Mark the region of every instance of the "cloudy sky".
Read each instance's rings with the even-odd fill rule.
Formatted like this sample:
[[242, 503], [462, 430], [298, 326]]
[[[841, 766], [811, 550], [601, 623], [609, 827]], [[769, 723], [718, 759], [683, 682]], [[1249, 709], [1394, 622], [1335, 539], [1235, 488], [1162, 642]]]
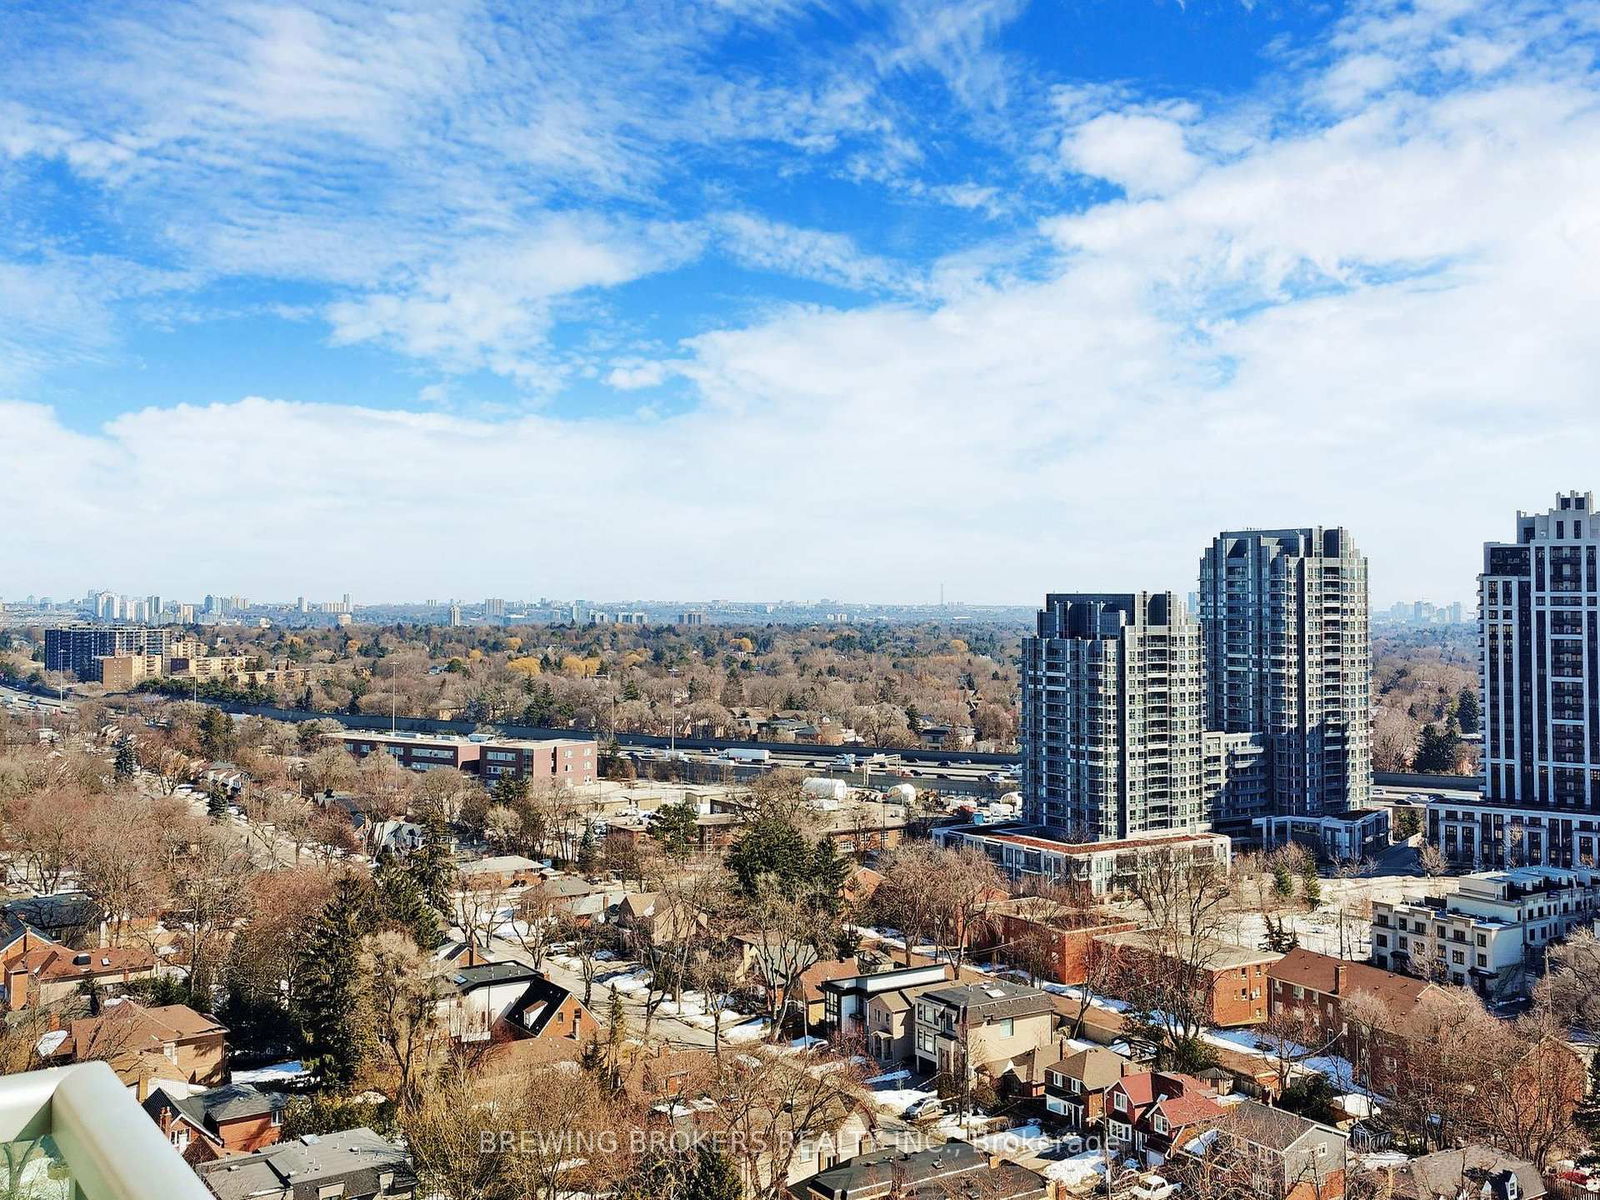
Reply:
[[0, 564], [0, 592], [298, 595], [840, 598], [1032, 603], [1047, 589], [1192, 588], [1198, 552], [1221, 527], [1346, 524], [1371, 556], [1374, 600], [1468, 598], [1482, 540], [1508, 536], [1516, 508], [1548, 507], [1557, 489], [1600, 487], [1600, 2], [1221, 0], [616, 0], [312, 2], [13, 0], [0, 7]]

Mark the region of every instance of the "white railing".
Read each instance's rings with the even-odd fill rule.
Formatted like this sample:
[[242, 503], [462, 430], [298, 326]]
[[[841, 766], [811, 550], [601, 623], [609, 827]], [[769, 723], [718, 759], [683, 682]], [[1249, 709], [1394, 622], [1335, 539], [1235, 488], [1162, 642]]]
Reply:
[[0, 1077], [0, 1142], [52, 1135], [85, 1200], [215, 1200], [185, 1161], [105, 1062], [91, 1062]]

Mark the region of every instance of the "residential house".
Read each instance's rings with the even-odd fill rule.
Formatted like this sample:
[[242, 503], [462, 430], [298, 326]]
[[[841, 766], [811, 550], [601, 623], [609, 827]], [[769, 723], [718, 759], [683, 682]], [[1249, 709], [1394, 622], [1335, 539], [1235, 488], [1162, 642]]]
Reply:
[[195, 1166], [196, 1173], [219, 1200], [389, 1200], [411, 1200], [418, 1184], [407, 1152], [364, 1127], [323, 1135], [311, 1135], [288, 1142], [280, 1142], [253, 1154], [229, 1157]]
[[172, 1081], [159, 1081], [144, 1102], [144, 1108], [176, 1148], [191, 1162], [209, 1161], [230, 1153], [252, 1153], [278, 1142], [288, 1098], [287, 1093], [263, 1091], [249, 1084], [235, 1083], [209, 1089], [198, 1089]]
[[157, 972], [156, 956], [143, 949], [122, 947], [70, 948], [12, 916], [0, 923], [0, 976], [3, 980], [5, 1010], [14, 1012], [30, 1006], [47, 1006], [77, 994], [85, 983], [110, 992], [131, 981], [152, 978]]
[[871, 1053], [881, 1061], [892, 1062], [911, 1057], [909, 1052], [902, 1055], [894, 1038], [875, 1038], [873, 1034], [885, 1030], [880, 1016], [876, 1030], [869, 1026], [868, 1003], [875, 998], [929, 985], [946, 983], [950, 978], [951, 967], [942, 963], [920, 965], [824, 980], [817, 985], [823, 1000], [825, 1022], [833, 1026], [840, 1041], [865, 1043]]
[[[1202, 1177], [1223, 1178], [1266, 1200], [1336, 1200], [1345, 1194], [1346, 1160], [1346, 1137], [1341, 1131], [1278, 1108], [1245, 1099], [1227, 1106], [1223, 1117], [1182, 1144], [1181, 1148], [1205, 1167], [1198, 1169]], [[1185, 1172], [1181, 1165], [1172, 1174], [1181, 1178]]]
[[820, 985], [829, 980], [852, 978], [860, 974], [863, 967], [856, 957], [842, 960], [819, 961], [802, 971], [798, 980], [803, 998], [806, 1028], [811, 1029], [824, 1025], [827, 1021], [826, 999]]
[[540, 872], [537, 889], [552, 910], [564, 913], [581, 921], [603, 921], [628, 893], [619, 882], [614, 880], [592, 881], [579, 876]]
[[1148, 1165], [1160, 1165], [1177, 1145], [1185, 1143], [1194, 1133], [1222, 1119], [1225, 1110], [1218, 1104], [1213, 1090], [1195, 1076], [1174, 1072], [1143, 1072], [1125, 1075], [1106, 1090], [1107, 1124], [1106, 1143], [1120, 1155], [1137, 1156]]
[[1042, 1094], [1045, 1066], [1054, 1060], [1054, 1009], [1049, 992], [1008, 981], [992, 980], [983, 982], [956, 983], [923, 991], [916, 997], [913, 1054], [919, 1066], [959, 1079], [983, 1073], [1007, 1090], [1026, 1095]]
[[1464, 1148], [1444, 1150], [1416, 1158], [1399, 1165], [1380, 1169], [1392, 1200], [1541, 1200], [1547, 1191], [1537, 1165], [1481, 1145], [1470, 1145]]
[[1082, 1132], [1097, 1124], [1105, 1114], [1106, 1093], [1132, 1066], [1128, 1059], [1108, 1048], [1099, 1046], [1080, 1046], [1046, 1067], [1044, 1100], [1046, 1112], [1063, 1119], [1070, 1128]]
[[528, 982], [522, 993], [504, 1014], [501, 1020], [521, 1037], [537, 1039], [567, 1039], [578, 1043], [599, 1035], [600, 1029], [594, 1016], [574, 993], [542, 975]]
[[155, 1081], [177, 1079], [185, 1083], [209, 1087], [223, 1084], [228, 1077], [226, 1028], [212, 1018], [183, 1005], [145, 1006], [128, 999], [107, 1001], [100, 1016], [73, 1020], [48, 1057], [58, 1063], [104, 1060], [141, 1101], [147, 1098]]
[[1207, 996], [1207, 1017], [1210, 1024], [1224, 1029], [1263, 1023], [1268, 1017], [1268, 969], [1283, 956], [1215, 939], [1205, 939], [1176, 951], [1150, 931], [1130, 930], [1095, 936], [1093, 953], [1108, 955], [1125, 972], [1136, 976], [1145, 972], [1180, 970], [1193, 973], [1194, 984]]
[[980, 1197], [984, 1200], [1041, 1200], [1049, 1194], [1046, 1181], [1036, 1173], [1009, 1161], [994, 1160], [966, 1142], [954, 1141], [917, 1151], [893, 1147], [861, 1154], [790, 1185], [789, 1193], [798, 1200], [897, 1200], [901, 1197]]
[[458, 869], [463, 887], [471, 890], [488, 891], [502, 891], [523, 888], [544, 881], [543, 870], [539, 863], [520, 855], [497, 855], [462, 864]]
[[704, 912], [692, 911], [686, 904], [676, 904], [660, 893], [626, 893], [617, 905], [613, 918], [620, 930], [640, 944], [663, 945], [677, 944], [704, 933], [708, 925]]
[[92, 940], [100, 923], [100, 909], [90, 896], [80, 892], [65, 892], [56, 894], [25, 897], [6, 902], [0, 921], [0, 940], [9, 940], [6, 931], [15, 929], [17, 922], [62, 945], [82, 946], [86, 940]]
[[533, 983], [545, 979], [538, 970], [521, 962], [507, 961], [458, 966], [440, 981], [437, 1010], [442, 1027], [456, 1040], [462, 1042], [482, 1042], [515, 1035], [503, 1023]]

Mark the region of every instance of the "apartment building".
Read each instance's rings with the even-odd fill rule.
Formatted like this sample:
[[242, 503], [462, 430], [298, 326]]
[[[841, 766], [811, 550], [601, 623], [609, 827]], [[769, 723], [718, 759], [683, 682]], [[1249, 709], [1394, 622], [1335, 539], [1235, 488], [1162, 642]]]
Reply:
[[980, 1071], [1026, 1094], [1042, 1090], [1044, 1068], [1053, 1058], [1054, 1007], [1049, 992], [1015, 983], [996, 980], [977, 983], [955, 983], [921, 992], [915, 999], [913, 1056], [919, 1067], [957, 1079], [974, 1077]]
[[1196, 993], [1204, 995], [1208, 1023], [1219, 1028], [1239, 1027], [1263, 1023], [1267, 1018], [1268, 970], [1282, 955], [1216, 939], [1204, 939], [1186, 943], [1180, 948], [1164, 945], [1160, 937], [1150, 931], [1132, 930], [1098, 935], [1094, 940], [1094, 954], [1117, 965], [1113, 974], [1126, 978], [1168, 971], [1181, 971], [1191, 975]]
[[1211, 863], [1225, 873], [1231, 865], [1231, 839], [1224, 834], [1205, 833], [1079, 843], [1060, 841], [1047, 835], [1052, 831], [1036, 825], [957, 825], [936, 827], [932, 832], [933, 841], [946, 846], [970, 845], [986, 853], [1010, 878], [1040, 877], [1078, 886], [1093, 897], [1110, 897], [1127, 893], [1150, 863], [1173, 855], [1184, 861]]
[[1459, 986], [1469, 986], [1485, 996], [1502, 997], [1522, 992], [1540, 965], [1545, 947], [1592, 923], [1600, 897], [1600, 871], [1529, 867], [1473, 875], [1460, 879], [1446, 896], [1412, 896], [1399, 901], [1374, 901], [1372, 923], [1372, 961], [1377, 966]]
[[539, 782], [577, 787], [594, 783], [597, 777], [596, 745], [591, 739], [512, 739], [484, 741], [479, 754], [480, 772], [489, 785], [501, 776], [509, 774]]
[[[1346, 529], [1307, 528], [1222, 532], [1200, 559], [1199, 619], [1204, 631], [1206, 728], [1225, 732], [1261, 734], [1265, 744], [1268, 797], [1274, 813], [1321, 816], [1365, 807], [1371, 794], [1369, 612], [1366, 562]], [[1213, 814], [1221, 828], [1247, 830], [1252, 813], [1222, 807]]]
[[81, 680], [98, 679], [98, 659], [128, 655], [168, 657], [174, 638], [174, 630], [168, 627], [122, 626], [78, 626], [45, 629], [44, 663], [47, 670], [75, 673]]
[[995, 960], [1017, 966], [1023, 966], [1056, 983], [1076, 986], [1086, 979], [1089, 957], [1097, 936], [1137, 929], [1136, 923], [1037, 896], [1011, 897], [988, 906], [984, 919], [989, 935], [974, 948], [979, 953], [988, 952]]
[[1596, 524], [1593, 493], [1566, 492], [1547, 513], [1517, 513], [1515, 542], [1486, 542], [1479, 584], [1480, 686], [1482, 691], [1484, 792], [1481, 801], [1441, 800], [1428, 804], [1428, 836], [1451, 861], [1483, 869], [1545, 864], [1570, 868], [1600, 862], [1600, 560], [1600, 531]]
[[109, 691], [129, 691], [145, 680], [158, 678], [164, 675], [166, 660], [157, 654], [130, 654], [97, 658], [95, 674], [101, 684]]
[[1173, 593], [1050, 594], [1038, 615], [1035, 634], [1024, 639], [1022, 673], [1021, 777], [1024, 816], [1056, 837], [1082, 842], [1199, 832], [1208, 822], [1202, 723], [1203, 686], [1200, 629]]
[[476, 772], [483, 743], [469, 738], [415, 734], [399, 731], [383, 733], [357, 730], [344, 732], [338, 735], [346, 751], [363, 760], [373, 753], [387, 753], [408, 770], [422, 771], [435, 767], [444, 767]]

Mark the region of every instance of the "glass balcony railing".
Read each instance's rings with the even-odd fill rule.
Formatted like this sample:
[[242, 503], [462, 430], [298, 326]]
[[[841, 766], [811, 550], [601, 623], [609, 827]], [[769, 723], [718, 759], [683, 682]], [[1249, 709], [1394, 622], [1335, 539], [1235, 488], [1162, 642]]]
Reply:
[[93, 1062], [0, 1077], [0, 1196], [13, 1200], [215, 1200], [187, 1163], [104, 1062]]

